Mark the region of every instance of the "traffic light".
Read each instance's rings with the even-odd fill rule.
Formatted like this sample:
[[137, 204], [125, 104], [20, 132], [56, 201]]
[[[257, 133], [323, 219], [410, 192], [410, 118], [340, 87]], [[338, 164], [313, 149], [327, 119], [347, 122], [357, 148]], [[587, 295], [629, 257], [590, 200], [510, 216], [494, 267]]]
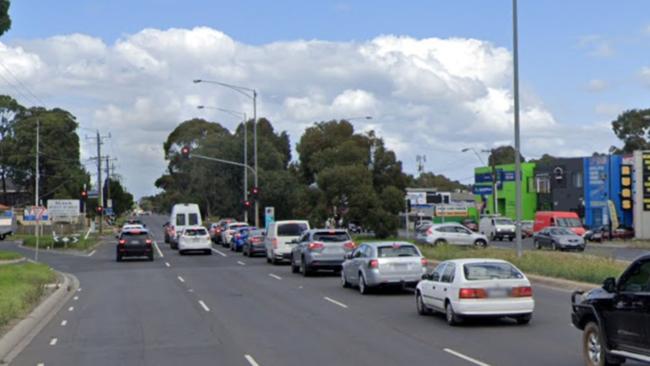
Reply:
[[621, 165], [621, 189], [620, 193], [621, 199], [621, 206], [623, 210], [631, 210], [632, 208], [632, 172], [632, 165]]
[[191, 148], [190, 150], [190, 146], [186, 145], [182, 147], [180, 153], [181, 151], [181, 154], [182, 158], [187, 159], [189, 159]]
[[259, 187], [252, 187], [249, 192], [249, 196], [250, 196], [252, 200], [257, 200], [260, 192]]
[[81, 193], [81, 200], [85, 200], [84, 201], [88, 198], [88, 192], [86, 190], [82, 190]]
[[96, 209], [97, 214], [101, 215], [103, 211], [103, 207], [99, 206], [97, 206]]
[[252, 205], [250, 200], [245, 200], [243, 203], [245, 208], [250, 208], [251, 206]]

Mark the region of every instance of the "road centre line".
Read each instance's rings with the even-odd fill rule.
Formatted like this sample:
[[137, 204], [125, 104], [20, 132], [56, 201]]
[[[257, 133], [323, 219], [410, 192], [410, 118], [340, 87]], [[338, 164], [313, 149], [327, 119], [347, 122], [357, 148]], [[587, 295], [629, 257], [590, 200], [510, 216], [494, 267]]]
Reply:
[[198, 301], [201, 306], [206, 312], [210, 312], [210, 310], [205, 303], [201, 300]]
[[67, 320], [63, 320], [60, 325], [62, 326], [66, 326], [67, 324]]
[[89, 257], [93, 256], [96, 252], [96, 250], [91, 251], [88, 255], [88, 257]]
[[245, 358], [251, 366], [259, 366], [259, 365], [251, 355], [245, 354], [244, 356]]
[[269, 274], [269, 276], [278, 280], [282, 280], [282, 277], [279, 276], [274, 274]]
[[51, 346], [55, 346], [57, 344], [58, 340], [57, 338], [52, 338], [49, 344]]
[[72, 312], [74, 309], [73, 305], [72, 307], [71, 305], [68, 309], [69, 312]]
[[158, 248], [157, 242], [153, 241], [155, 242], [153, 244], [160, 257], [160, 258], [164, 258], [164, 256], [162, 252], [159, 247]]
[[78, 296], [74, 296], [73, 299], [75, 301], [76, 301], [80, 298]]
[[183, 283], [186, 281], [182, 278], [184, 277], [178, 276], [177, 275], [178, 280], [182, 283]]
[[45, 366], [45, 364], [43, 363], [38, 363], [37, 366]]
[[458, 352], [448, 348], [444, 348], [443, 350], [448, 353], [474, 364], [480, 366], [490, 366], [489, 364], [485, 363], [482, 362]]
[[330, 298], [326, 296], [325, 295], [324, 300], [325, 300], [339, 306], [343, 308], [348, 308], [348, 306], [347, 305], [336, 300]]
[[247, 264], [241, 261], [237, 261], [238, 264], [244, 266]]
[[165, 266], [169, 268], [170, 266], [171, 265], [167, 262], [165, 262]]
[[228, 256], [224, 253], [216, 249], [212, 248], [211, 248], [213, 252], [218, 254], [222, 256], [222, 257], [226, 257]]

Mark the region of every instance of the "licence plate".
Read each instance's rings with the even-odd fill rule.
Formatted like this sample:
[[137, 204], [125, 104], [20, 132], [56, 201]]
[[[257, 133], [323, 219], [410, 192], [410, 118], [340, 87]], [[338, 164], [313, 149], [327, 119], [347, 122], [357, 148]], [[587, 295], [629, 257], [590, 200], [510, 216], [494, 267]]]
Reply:
[[507, 289], [488, 289], [488, 297], [500, 298], [507, 297], [509, 292]]
[[131, 244], [139, 244], [139, 241], [135, 240], [131, 240], [130, 243]]

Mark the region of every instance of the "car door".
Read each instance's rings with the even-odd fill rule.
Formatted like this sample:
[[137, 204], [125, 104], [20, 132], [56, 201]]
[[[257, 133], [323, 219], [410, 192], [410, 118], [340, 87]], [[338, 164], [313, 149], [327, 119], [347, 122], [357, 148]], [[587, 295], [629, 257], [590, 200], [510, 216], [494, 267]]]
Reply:
[[650, 333], [648, 327], [650, 315], [648, 313], [650, 302], [650, 260], [633, 264], [621, 277], [617, 286], [617, 292], [614, 297], [612, 307], [604, 311], [604, 318], [607, 334], [615, 344], [615, 348], [638, 353], [648, 353], [650, 348]]
[[420, 287], [423, 300], [425, 304], [434, 308], [442, 309], [444, 299], [441, 299], [436, 296], [436, 291], [438, 287], [442, 284], [440, 283], [443, 272], [444, 274], [444, 269], [448, 262], [442, 262], [435, 268], [431, 275], [430, 280], [425, 280], [423, 284]]
[[440, 281], [438, 285], [434, 291], [434, 297], [440, 301], [440, 309], [444, 309], [445, 301], [449, 296], [451, 289], [452, 284], [454, 280], [456, 267], [455, 263], [448, 262], [444, 269], [444, 271], [441, 276]]
[[301, 236], [298, 240], [298, 244], [296, 244], [292, 250], [292, 254], [294, 259], [294, 263], [297, 265], [301, 265], [301, 261], [302, 255], [304, 252], [309, 242], [310, 237], [310, 233], [308, 232], [301, 235]]
[[473, 238], [470, 231], [469, 230], [465, 228], [460, 226], [455, 226], [454, 229], [458, 238], [458, 244], [467, 245], [473, 244]]
[[545, 247], [550, 245], [549, 237], [548, 233], [548, 229], [544, 229], [537, 233], [537, 241], [540, 245], [541, 247]]
[[365, 249], [365, 245], [361, 245], [352, 252], [352, 258], [348, 262], [345, 269], [346, 273], [346, 278], [353, 284], [358, 284], [358, 274], [359, 262], [360, 258], [363, 254], [363, 250]]

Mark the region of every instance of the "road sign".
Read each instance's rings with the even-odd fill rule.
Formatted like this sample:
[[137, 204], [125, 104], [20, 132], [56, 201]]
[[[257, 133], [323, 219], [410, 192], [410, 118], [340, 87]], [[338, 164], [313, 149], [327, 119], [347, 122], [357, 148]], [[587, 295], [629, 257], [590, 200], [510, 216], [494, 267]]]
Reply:
[[274, 207], [265, 207], [265, 228], [268, 229], [268, 226], [275, 221], [275, 214]]
[[65, 221], [69, 222], [76, 221], [79, 215], [80, 211], [80, 201], [76, 199], [51, 199], [47, 201], [47, 208], [49, 215], [53, 221]]

